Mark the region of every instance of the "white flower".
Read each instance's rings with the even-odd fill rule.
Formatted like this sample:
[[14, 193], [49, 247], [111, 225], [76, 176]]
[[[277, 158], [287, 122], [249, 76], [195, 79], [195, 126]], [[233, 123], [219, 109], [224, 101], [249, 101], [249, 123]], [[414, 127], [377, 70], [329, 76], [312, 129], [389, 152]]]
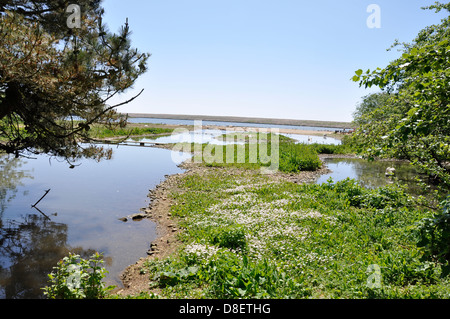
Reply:
[[193, 254], [200, 258], [205, 259], [207, 259], [211, 257], [216, 254], [219, 248], [218, 247], [200, 244], [191, 244], [185, 247], [185, 252], [188, 254]]

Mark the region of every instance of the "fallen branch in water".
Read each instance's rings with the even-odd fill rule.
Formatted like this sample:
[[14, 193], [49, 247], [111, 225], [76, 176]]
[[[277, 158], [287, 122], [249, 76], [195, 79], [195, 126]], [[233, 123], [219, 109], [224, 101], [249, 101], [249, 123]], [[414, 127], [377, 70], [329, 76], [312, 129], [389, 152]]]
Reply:
[[49, 220], [51, 220], [51, 218], [44, 213], [38, 208], [36, 207], [32, 207], [35, 209], [40, 213], [46, 218]]
[[36, 208], [36, 207], [42, 200], [43, 199], [46, 197], [51, 190], [50, 188], [49, 190], [47, 190], [43, 196], [33, 205], [30, 207], [35, 208]]

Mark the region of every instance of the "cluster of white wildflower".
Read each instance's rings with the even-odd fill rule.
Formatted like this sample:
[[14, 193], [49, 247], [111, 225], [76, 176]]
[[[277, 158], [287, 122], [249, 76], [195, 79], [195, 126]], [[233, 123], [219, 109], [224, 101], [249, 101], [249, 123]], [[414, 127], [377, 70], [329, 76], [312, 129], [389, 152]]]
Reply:
[[325, 263], [330, 261], [333, 260], [333, 257], [328, 256], [320, 255], [315, 252], [310, 252], [304, 255], [303, 256], [304, 261], [309, 263], [314, 262], [321, 263]]
[[235, 206], [244, 206], [255, 201], [256, 197], [254, 194], [248, 193], [240, 193], [233, 195], [231, 198], [223, 200], [220, 204], [213, 206], [209, 209], [213, 211], [216, 209], [220, 209], [224, 207]]
[[225, 193], [235, 193], [244, 192], [248, 190], [255, 189], [259, 187], [265, 187], [269, 184], [273, 184], [276, 182], [272, 181], [264, 181], [266, 182], [258, 183], [249, 183], [241, 184], [241, 182], [237, 182], [235, 183], [239, 185], [238, 186], [224, 190]]
[[[229, 224], [239, 224], [245, 226], [248, 231], [246, 235], [247, 247], [250, 254], [256, 257], [262, 256], [270, 250], [273, 249], [274, 243], [278, 243], [282, 246], [282, 241], [302, 241], [307, 237], [308, 231], [306, 227], [301, 227], [298, 223], [300, 216], [311, 214], [310, 212], [292, 212], [289, 208], [293, 202], [288, 193], [283, 195], [278, 199], [265, 201], [254, 192], [255, 188], [253, 183], [251, 189], [248, 184], [239, 186], [240, 191], [236, 188], [231, 191], [231, 196], [220, 203], [212, 206], [207, 211], [207, 217], [203, 214], [196, 216], [191, 216], [193, 222], [196, 226], [203, 227], [213, 226], [218, 227]], [[313, 215], [318, 218], [322, 215]], [[294, 193], [292, 197], [298, 198]], [[197, 252], [201, 254], [202, 249]], [[201, 246], [203, 250], [206, 247]]]
[[214, 246], [207, 245], [195, 243], [193, 244], [187, 245], [185, 248], [185, 253], [188, 255], [195, 255], [197, 258], [202, 259], [208, 259], [215, 255], [219, 249], [218, 247]]

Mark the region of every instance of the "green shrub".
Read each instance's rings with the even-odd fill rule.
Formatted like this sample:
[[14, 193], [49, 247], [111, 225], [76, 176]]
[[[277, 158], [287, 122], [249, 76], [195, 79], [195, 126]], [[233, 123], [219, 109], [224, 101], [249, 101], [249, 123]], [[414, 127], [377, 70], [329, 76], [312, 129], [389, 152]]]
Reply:
[[[450, 195], [441, 204], [442, 209], [432, 217], [422, 219], [419, 225], [420, 239], [419, 246], [426, 248], [426, 250], [428, 257], [433, 257], [437, 259], [442, 259], [450, 262]], [[445, 270], [449, 272], [450, 268]]]
[[232, 225], [230, 226], [224, 227], [217, 230], [213, 233], [211, 240], [212, 244], [218, 245], [220, 247], [232, 249], [239, 249], [243, 250], [246, 246], [245, 229], [242, 225]]
[[359, 208], [363, 207], [368, 208], [382, 209], [388, 207], [403, 207], [411, 205], [411, 197], [405, 192], [404, 188], [397, 185], [388, 185], [376, 188], [377, 189], [370, 189], [363, 187], [358, 181], [348, 178], [333, 184], [333, 180], [328, 180], [327, 187], [332, 189], [346, 199], [347, 199], [350, 205]]
[[113, 286], [106, 287], [102, 281], [107, 271], [101, 265], [103, 261], [100, 254], [96, 253], [88, 260], [82, 258], [78, 255], [71, 254], [59, 261], [53, 272], [48, 275], [50, 285], [44, 288], [44, 294], [50, 299], [101, 299], [106, 297], [108, 291], [114, 288]]
[[267, 298], [280, 296], [280, 289], [289, 287], [288, 280], [284, 274], [279, 272], [275, 266], [266, 260], [250, 262], [246, 255], [241, 258], [226, 252], [222, 252], [204, 269], [209, 278], [209, 293], [216, 298], [229, 298], [233, 299], [250, 298]]
[[284, 295], [285, 291], [291, 294], [296, 284], [294, 279], [288, 278], [285, 273], [280, 271], [275, 265], [266, 260], [251, 260], [245, 255], [236, 254], [227, 250], [223, 249], [218, 251], [215, 255], [194, 265], [183, 263], [182, 260], [170, 259], [163, 261], [153, 261], [149, 263], [149, 268], [153, 275], [150, 277], [152, 281], [151, 287], [156, 287], [165, 288], [169, 293], [183, 290], [183, 287], [204, 287], [204, 292], [203, 297], [210, 298], [236, 299], [251, 298], [277, 298]]
[[420, 252], [416, 249], [409, 249], [411, 250], [393, 251], [395, 250], [387, 251], [383, 251], [380, 262], [383, 266], [383, 280], [385, 284], [390, 285], [404, 286], [418, 284], [416, 283], [431, 284], [435, 283], [439, 280], [440, 274], [440, 267], [430, 262], [421, 260]]
[[344, 142], [338, 145], [330, 144], [317, 144], [319, 143], [310, 144], [310, 147], [314, 149], [318, 154], [352, 154], [353, 150], [351, 146], [348, 142]]
[[357, 182], [357, 181], [353, 179], [347, 178], [347, 179], [337, 182], [334, 185], [332, 179], [328, 180], [327, 188], [331, 189], [338, 194], [348, 200], [350, 205], [358, 208], [361, 204], [361, 195], [367, 190]]
[[280, 156], [279, 167], [280, 171], [290, 173], [294, 173], [302, 171], [315, 171], [321, 168], [322, 163], [314, 149], [308, 145], [304, 144], [284, 143], [280, 143]]
[[387, 185], [374, 189], [376, 190], [367, 190], [366, 194], [360, 196], [361, 206], [364, 207], [372, 207], [378, 209], [382, 209], [388, 207], [406, 207], [410, 206], [410, 201], [409, 197], [402, 187], [394, 185]]
[[[278, 143], [274, 145], [270, 133], [266, 138], [258, 144], [256, 148], [252, 147], [248, 144], [227, 146], [215, 146], [224, 148], [221, 151], [223, 155], [219, 162], [215, 159], [213, 160], [205, 158], [205, 151], [203, 154], [206, 166], [213, 167], [236, 166], [251, 169], [257, 169], [265, 166], [274, 165], [273, 161], [278, 160], [278, 167], [280, 171], [288, 173], [296, 173], [302, 171], [315, 171], [322, 167], [322, 162], [313, 146], [299, 143], [297, 144], [287, 138], [280, 138]], [[275, 158], [275, 154], [270, 153], [277, 147], [279, 152], [279, 158]], [[251, 156], [250, 152], [257, 149], [256, 162], [254, 162], [255, 156]], [[208, 145], [203, 143], [202, 147], [203, 152]], [[243, 154], [242, 158], [238, 158], [238, 154]], [[215, 154], [211, 154], [213, 157]]]
[[128, 128], [110, 129], [106, 127], [96, 127], [92, 129], [91, 133], [94, 137], [99, 138], [104, 138], [118, 136], [148, 135], [155, 134], [169, 134], [173, 132], [173, 129], [169, 129], [157, 127], [140, 127]]

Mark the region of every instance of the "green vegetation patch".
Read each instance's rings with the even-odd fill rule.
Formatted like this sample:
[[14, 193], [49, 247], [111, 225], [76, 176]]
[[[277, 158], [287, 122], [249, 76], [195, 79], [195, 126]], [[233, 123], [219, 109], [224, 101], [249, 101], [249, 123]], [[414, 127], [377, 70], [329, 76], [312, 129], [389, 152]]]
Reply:
[[235, 138], [239, 141], [245, 143], [224, 145], [208, 144], [195, 144], [181, 143], [176, 146], [186, 152], [194, 153], [194, 162], [201, 163], [209, 167], [237, 167], [245, 169], [257, 169], [268, 167], [287, 173], [297, 173], [303, 171], [316, 171], [323, 166], [318, 154], [351, 154], [353, 149], [348, 145], [330, 145], [295, 143], [292, 139], [281, 135], [274, 138], [272, 134], [263, 134], [259, 133], [249, 138], [248, 134], [238, 133], [223, 135], [220, 138], [226, 137], [230, 142], [230, 136]]
[[448, 298], [450, 294], [449, 280], [447, 274], [448, 263], [443, 260], [434, 260], [426, 254], [426, 248], [420, 245], [421, 237], [421, 221], [433, 214], [427, 210], [418, 208], [416, 200], [399, 187], [391, 185], [371, 190], [364, 188], [352, 179], [335, 183], [331, 180], [324, 185], [307, 184], [301, 185], [285, 182], [274, 181], [270, 177], [248, 172], [237, 174], [222, 170], [212, 169], [207, 174], [186, 176], [181, 182], [185, 192], [172, 194], [175, 203], [170, 212], [179, 219], [180, 225], [184, 230], [180, 238], [184, 244], [177, 254], [166, 259], [149, 261], [143, 271], [150, 276], [153, 288], [158, 288], [160, 297], [169, 298]]
[[265, 167], [270, 167], [285, 173], [296, 173], [304, 171], [316, 171], [323, 166], [318, 154], [353, 154], [352, 146], [345, 139], [341, 145], [321, 144], [314, 144], [296, 143], [294, 139], [281, 135], [277, 135], [275, 139], [273, 133], [245, 133], [237, 132], [222, 135], [218, 139], [229, 141], [242, 142], [239, 144], [217, 145], [206, 144], [198, 145], [192, 144], [187, 147], [188, 151], [193, 152], [202, 157], [196, 162], [201, 162], [209, 167], [237, 167], [247, 169], [259, 169]]
[[157, 127], [137, 127], [123, 128], [111, 129], [104, 126], [98, 126], [91, 129], [92, 137], [99, 138], [119, 137], [128, 136], [137, 136], [163, 134], [170, 134], [174, 131], [173, 129]]

